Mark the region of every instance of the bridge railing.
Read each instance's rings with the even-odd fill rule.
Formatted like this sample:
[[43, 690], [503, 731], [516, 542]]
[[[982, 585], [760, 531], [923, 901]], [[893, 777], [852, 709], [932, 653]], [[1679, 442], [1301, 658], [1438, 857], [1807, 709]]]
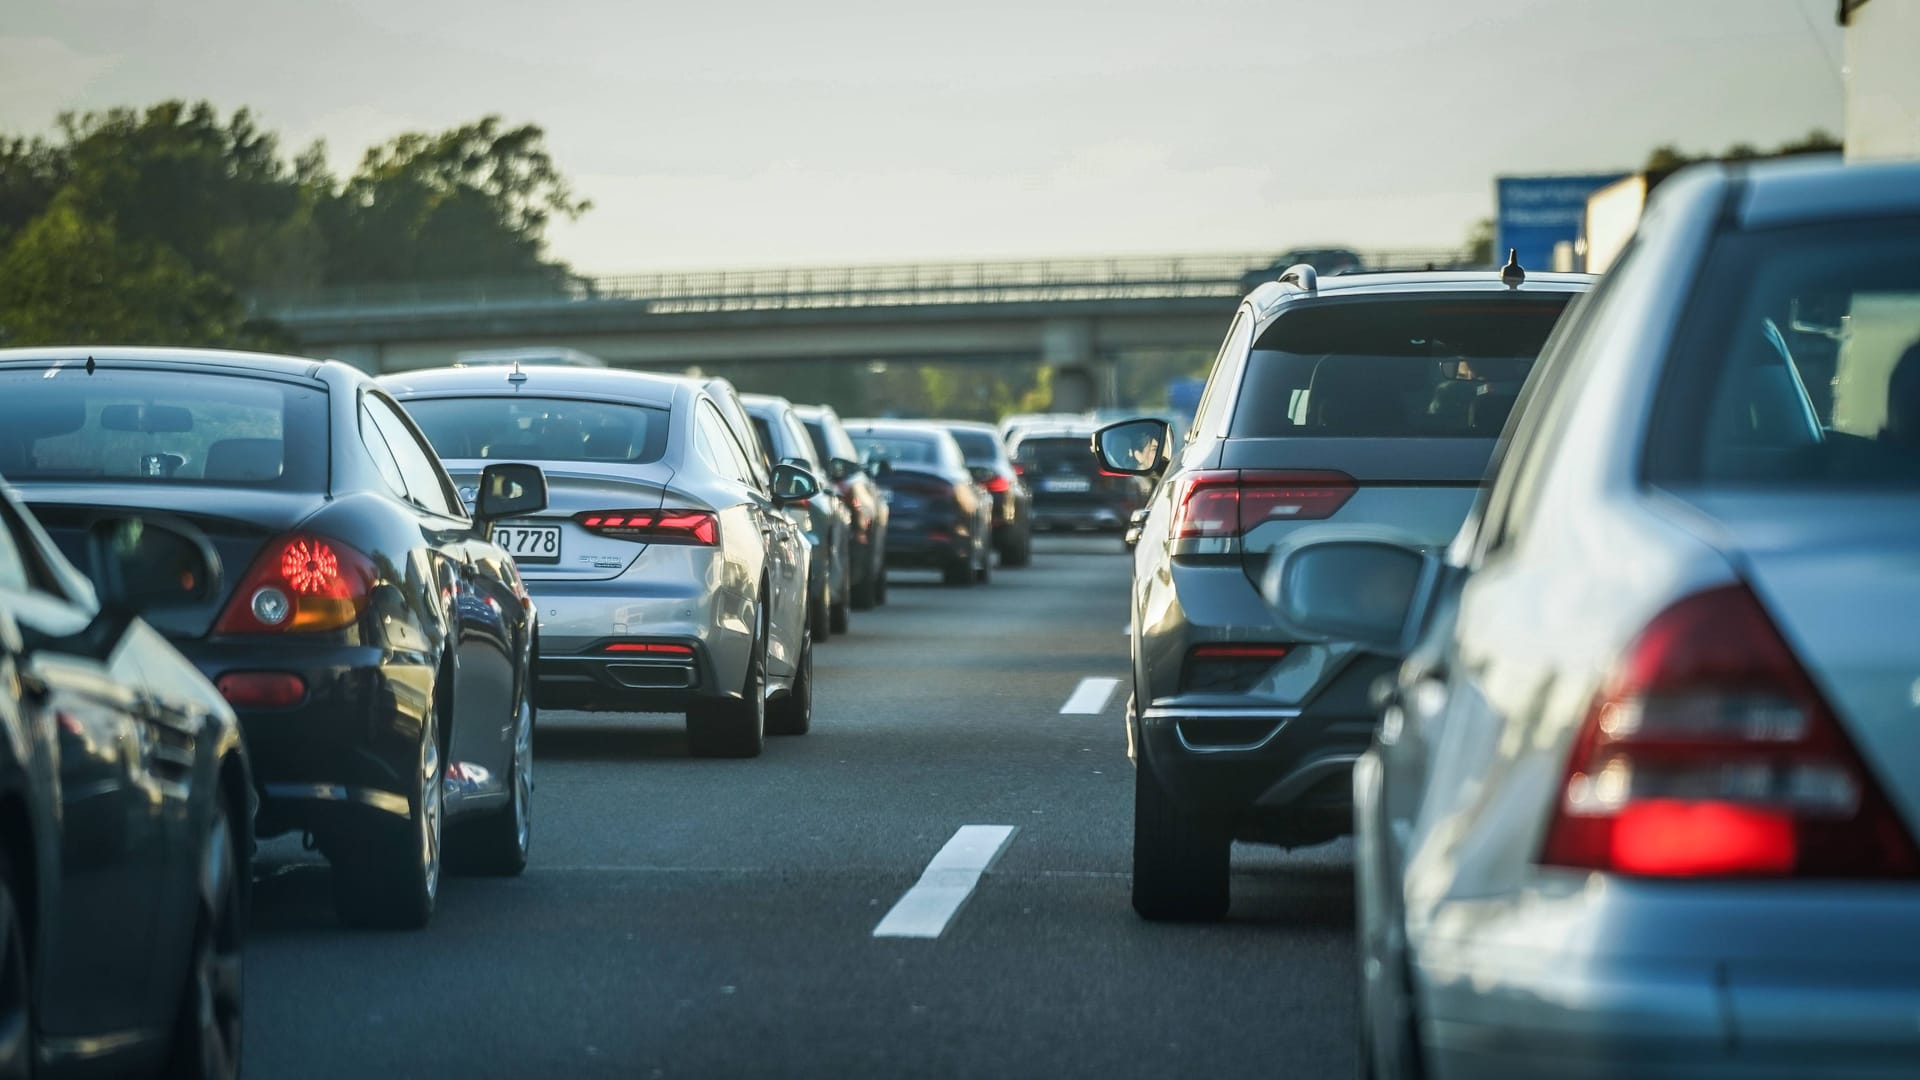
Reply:
[[[291, 321], [463, 311], [525, 311], [604, 303], [638, 305], [659, 314], [847, 307], [1237, 297], [1276, 262], [1273, 254], [1230, 254], [1169, 257], [1092, 258], [656, 273], [597, 276], [572, 275], [351, 286], [258, 295], [251, 300], [255, 314]], [[1464, 265], [1465, 254], [1454, 250], [1410, 250], [1362, 253], [1365, 266], [1388, 268], [1445, 268]]]

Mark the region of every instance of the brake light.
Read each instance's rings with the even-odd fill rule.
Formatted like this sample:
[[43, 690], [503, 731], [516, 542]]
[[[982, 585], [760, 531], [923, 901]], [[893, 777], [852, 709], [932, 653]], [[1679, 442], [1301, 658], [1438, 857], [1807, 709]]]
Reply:
[[717, 545], [717, 516], [710, 511], [677, 509], [590, 512], [575, 514], [574, 521], [587, 530], [601, 536], [651, 543], [675, 543], [701, 545]]
[[368, 603], [377, 572], [366, 556], [335, 540], [304, 533], [277, 537], [262, 549], [243, 578], [213, 629], [218, 634], [329, 631], [356, 623]]
[[239, 708], [283, 708], [298, 704], [306, 695], [306, 684], [300, 676], [289, 673], [261, 672], [231, 672], [221, 675], [216, 683], [217, 690], [229, 703]]
[[1011, 488], [1011, 481], [1003, 475], [995, 474], [985, 485], [988, 491], [995, 494], [1007, 493]]
[[1883, 792], [1777, 628], [1751, 592], [1737, 584], [1694, 594], [1663, 611], [1641, 634], [1593, 703], [1575, 743], [1540, 858], [1543, 864], [1648, 876], [1877, 878], [1920, 876], [1920, 856]]
[[1290, 646], [1273, 644], [1208, 644], [1196, 646], [1191, 650], [1190, 657], [1196, 660], [1276, 660], [1284, 658], [1290, 652]]
[[1239, 536], [1270, 519], [1321, 520], [1334, 515], [1357, 490], [1354, 478], [1336, 471], [1308, 471], [1200, 470], [1182, 477], [1172, 533], [1174, 538]]
[[604, 647], [604, 652], [618, 654], [633, 654], [680, 657], [692, 657], [695, 651], [689, 646], [676, 644], [632, 642], [611, 643]]

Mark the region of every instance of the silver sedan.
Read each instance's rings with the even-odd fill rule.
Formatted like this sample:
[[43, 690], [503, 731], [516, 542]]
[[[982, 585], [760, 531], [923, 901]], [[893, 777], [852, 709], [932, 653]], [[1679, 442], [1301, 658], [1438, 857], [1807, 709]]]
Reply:
[[485, 466], [500, 460], [541, 462], [548, 477], [549, 507], [540, 515], [496, 525], [494, 539], [514, 555], [538, 610], [538, 702], [542, 707], [624, 712], [685, 712], [692, 752], [708, 756], [757, 756], [765, 734], [799, 734], [810, 727], [812, 643], [806, 620], [807, 540], [782, 509], [813, 496], [818, 482], [802, 470], [782, 466], [765, 485], [708, 392], [692, 379], [614, 370], [498, 367], [410, 372], [382, 380], [428, 436], [465, 498]]
[[[1415, 642], [1354, 781], [1365, 1044], [1377, 1074], [1440, 1077], [1920, 1077], [1920, 373], [1920, 163], [1862, 166], [1815, 162], [1742, 169], [1704, 168], [1667, 181], [1622, 263], [1565, 318], [1509, 424], [1488, 492], [1445, 558], [1377, 538], [1302, 535], [1269, 564], [1266, 594], [1295, 626], [1364, 628], [1383, 652]], [[1335, 576], [1372, 583], [1366, 597], [1311, 586]]]

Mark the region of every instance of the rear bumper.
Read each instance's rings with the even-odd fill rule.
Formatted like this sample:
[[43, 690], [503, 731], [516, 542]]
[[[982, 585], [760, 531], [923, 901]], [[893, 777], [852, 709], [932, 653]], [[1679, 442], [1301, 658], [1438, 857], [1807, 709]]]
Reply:
[[[747, 599], [711, 587], [704, 578], [635, 580], [626, 577], [596, 582], [528, 581], [538, 619], [539, 653], [535, 668], [535, 701], [540, 708], [598, 711], [682, 712], [694, 697], [735, 697], [743, 684], [755, 626]], [[694, 649], [692, 659], [642, 654], [608, 654], [605, 647], [616, 642], [678, 644]]]
[[918, 526], [909, 524], [904, 526], [890, 526], [885, 539], [884, 561], [887, 566], [910, 568], [940, 568], [969, 562], [973, 552], [973, 542], [970, 535], [951, 526], [939, 525]]
[[431, 703], [435, 669], [425, 658], [391, 653], [374, 646], [298, 644], [275, 640], [181, 642], [176, 644], [210, 681], [235, 672], [291, 673], [300, 677], [308, 688], [303, 701], [286, 708], [237, 708], [261, 804], [255, 829], [263, 836], [301, 829], [322, 833], [382, 818], [407, 818], [424, 720]]
[[1437, 920], [1445, 929], [1424, 935], [1413, 966], [1424, 1055], [1434, 1077], [1887, 1077], [1920, 1075], [1920, 906], [1911, 889], [1841, 883], [1804, 885], [1660, 883], [1568, 875], [1577, 880], [1515, 900], [1460, 902], [1442, 907]]

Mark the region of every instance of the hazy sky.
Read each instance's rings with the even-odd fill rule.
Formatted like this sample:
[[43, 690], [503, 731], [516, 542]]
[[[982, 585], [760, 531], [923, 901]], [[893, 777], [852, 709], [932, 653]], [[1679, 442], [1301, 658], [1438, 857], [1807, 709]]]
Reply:
[[553, 232], [554, 252], [584, 270], [1083, 254], [1240, 252], [1329, 243], [1366, 247], [1453, 246], [1491, 206], [1494, 174], [1633, 168], [1660, 142], [1715, 149], [1740, 140], [1764, 145], [1842, 124], [1841, 39], [1832, 0], [1048, 0], [733, 2], [425, 0], [5, 0], [0, 22], [0, 132], [44, 132], [57, 112], [182, 97], [251, 108], [294, 149], [323, 137], [342, 172], [370, 145], [407, 129], [440, 129], [492, 112], [545, 126], [554, 156], [595, 209]]

